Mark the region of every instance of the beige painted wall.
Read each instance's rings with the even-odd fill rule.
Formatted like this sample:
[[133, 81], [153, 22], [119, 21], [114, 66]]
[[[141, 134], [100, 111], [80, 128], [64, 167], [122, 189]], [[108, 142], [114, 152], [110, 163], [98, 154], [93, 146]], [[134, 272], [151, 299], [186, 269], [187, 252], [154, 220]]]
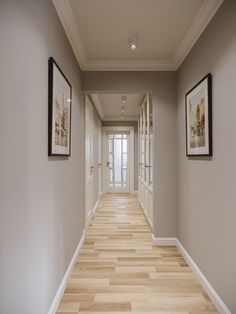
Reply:
[[[1, 0], [0, 5], [0, 41], [1, 45], [0, 72], [0, 134], [0, 203], [0, 313], [9, 314], [45, 314], [49, 307], [82, 234], [84, 223], [84, 98], [81, 92], [81, 73], [51, 1], [43, 0]], [[236, 196], [235, 189], [236, 167], [235, 89], [236, 75], [236, 2], [232, 0], [225, 0], [224, 4], [197, 43], [179, 70], [177, 78], [175, 72], [83, 72], [82, 85], [83, 89], [91, 92], [151, 92], [154, 106], [154, 162], [154, 232], [156, 236], [166, 237], [176, 236], [176, 199], [178, 216], [177, 223], [177, 236], [232, 312], [236, 312], [235, 294], [236, 288], [236, 256], [234, 248], [236, 242], [235, 213]], [[49, 56], [54, 56], [73, 86], [72, 145], [72, 156], [68, 159], [47, 157], [47, 82], [48, 60]], [[208, 72], [213, 73], [213, 158], [186, 159], [185, 150], [184, 94]], [[177, 132], [176, 136], [176, 87], [177, 79]], [[98, 193], [95, 188], [94, 198]]]
[[[178, 72], [177, 130], [178, 135], [177, 192], [178, 200], [177, 223], [178, 237], [217, 292], [232, 312], [236, 314], [236, 255], [235, 251], [236, 237], [236, 142], [236, 47], [236, 0], [226, 0], [181, 67]], [[212, 72], [213, 82], [213, 158], [186, 158], [185, 153], [185, 127], [184, 94], [208, 72]]]
[[[0, 160], [0, 313], [9, 314], [46, 314], [81, 237], [84, 224], [84, 106], [80, 83], [81, 73], [51, 0], [1, 0], [0, 5], [0, 93], [1, 97], [0, 106], [0, 145], [1, 149]], [[72, 117], [72, 154], [70, 158], [47, 158], [48, 88], [48, 59], [50, 55], [54, 57], [73, 86]]]
[[154, 111], [154, 143], [154, 191], [154, 235], [161, 237], [168, 237], [176, 236], [176, 72], [114, 72], [83, 72], [82, 81], [82, 90], [93, 93], [101, 92], [105, 93], [114, 92], [118, 93], [125, 92], [142, 93], [151, 92], [152, 96]]

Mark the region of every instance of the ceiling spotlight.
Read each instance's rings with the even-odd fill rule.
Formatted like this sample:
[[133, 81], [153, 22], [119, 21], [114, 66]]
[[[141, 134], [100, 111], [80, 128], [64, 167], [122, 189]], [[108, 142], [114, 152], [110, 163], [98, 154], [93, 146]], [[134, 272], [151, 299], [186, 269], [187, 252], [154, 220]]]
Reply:
[[125, 111], [125, 106], [122, 106], [121, 108], [121, 112], [124, 113]]
[[124, 118], [124, 116], [121, 116], [122, 121]]
[[125, 103], [126, 101], [126, 96], [122, 96], [122, 103]]
[[132, 36], [131, 38], [130, 36], [130, 49], [135, 50], [137, 47], [137, 42], [136, 37]]

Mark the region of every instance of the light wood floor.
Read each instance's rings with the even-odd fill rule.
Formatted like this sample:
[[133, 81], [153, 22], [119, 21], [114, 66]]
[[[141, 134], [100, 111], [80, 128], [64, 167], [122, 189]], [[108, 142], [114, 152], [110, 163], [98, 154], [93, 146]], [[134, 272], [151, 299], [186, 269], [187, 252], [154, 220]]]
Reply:
[[157, 247], [152, 245], [151, 233], [140, 207], [136, 197], [132, 195], [107, 194], [101, 198], [95, 216], [91, 222], [87, 231], [85, 241], [76, 264], [70, 278], [57, 313], [64, 314], [72, 313], [109, 314], [145, 313], [204, 314], [218, 313], [216, 309], [179, 252], [175, 247]]

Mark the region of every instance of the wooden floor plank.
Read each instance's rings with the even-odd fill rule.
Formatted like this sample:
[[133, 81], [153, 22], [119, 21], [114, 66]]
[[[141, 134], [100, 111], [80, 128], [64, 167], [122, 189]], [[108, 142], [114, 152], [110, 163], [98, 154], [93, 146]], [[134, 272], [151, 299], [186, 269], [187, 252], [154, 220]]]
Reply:
[[152, 243], [151, 232], [135, 195], [123, 194], [105, 194], [99, 202], [96, 213], [87, 230], [84, 243], [77, 261], [71, 274], [59, 307], [57, 313], [64, 313], [117, 314], [140, 313], [144, 314], [151, 313], [165, 314], [169, 313], [178, 314], [217, 314], [217, 310], [175, 246], [156, 247]]

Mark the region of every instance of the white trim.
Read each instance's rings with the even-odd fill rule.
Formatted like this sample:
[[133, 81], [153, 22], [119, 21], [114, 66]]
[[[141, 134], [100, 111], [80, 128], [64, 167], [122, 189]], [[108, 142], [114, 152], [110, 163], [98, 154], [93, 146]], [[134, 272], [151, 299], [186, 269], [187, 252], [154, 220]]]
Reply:
[[122, 120], [120, 117], [114, 116], [105, 116], [103, 119], [103, 121], [138, 121], [138, 116], [124, 116], [124, 117]]
[[185, 249], [178, 239], [176, 239], [176, 245], [182, 255], [183, 256], [193, 272], [201, 283], [203, 287], [216, 307], [218, 311], [222, 314], [229, 314], [231, 313], [227, 307], [214, 289], [211, 285], [210, 283], [199, 268], [187, 251]]
[[85, 234], [91, 220], [95, 214], [97, 207], [99, 203], [100, 197], [99, 197], [94, 206], [92, 210], [89, 212], [87, 220], [86, 225], [79, 243], [76, 249], [68, 267], [59, 287], [55, 296], [48, 312], [48, 314], [55, 314], [59, 305], [68, 281], [70, 276], [70, 274], [73, 269], [83, 244], [85, 238]]
[[84, 66], [87, 62], [87, 58], [82, 42], [77, 25], [75, 19], [71, 6], [69, 2], [70, 1], [58, 0], [52, 0], [57, 12], [65, 31], [77, 60], [82, 70], [85, 70]]
[[129, 189], [127, 192], [126, 189], [122, 191], [122, 188], [117, 188], [117, 190], [113, 189], [115, 193], [126, 193], [128, 192], [132, 194], [134, 193], [134, 141], [134, 127], [124, 126], [104, 126], [103, 129], [103, 192], [105, 193], [110, 191], [108, 191], [107, 182], [107, 153], [108, 155], [107, 148], [107, 131], [128, 131], [130, 132], [129, 141], [129, 149], [130, 147], [129, 154]]
[[68, 267], [61, 282], [51, 305], [49, 309], [48, 314], [55, 314], [59, 305], [68, 281], [70, 274], [73, 269], [78, 257], [78, 256], [83, 244], [85, 236], [85, 230], [83, 230], [83, 233], [79, 243], [75, 251]]
[[160, 60], [152, 61], [136, 60], [138, 61], [131, 60], [117, 61], [119, 60], [109, 61], [91, 61], [87, 60], [86, 64], [82, 65], [86, 71], [175, 71], [176, 69], [176, 64], [171, 60], [162, 61]]
[[99, 201], [99, 199], [98, 199], [95, 204], [93, 208], [94, 209], [91, 209], [87, 216], [86, 220], [85, 229], [87, 229], [90, 223], [90, 222], [94, 215], [96, 211]]
[[153, 244], [159, 246], [176, 246], [176, 238], [172, 237], [174, 238], [168, 237], [155, 237], [152, 233], [152, 236]]
[[139, 60], [128, 60], [120, 61], [116, 60], [110, 61], [88, 60], [80, 35], [78, 27], [69, 1], [61, 0], [52, 0], [57, 12], [63, 26], [81, 69], [85, 71], [159, 71], [176, 71], [183, 61], [191, 49], [219, 8], [224, 0], [205, 0], [202, 5], [189, 28], [189, 29], [176, 51], [173, 58], [166, 60], [155, 60], [151, 61]]
[[231, 314], [230, 310], [227, 307], [208, 280], [194, 261], [190, 255], [177, 238], [159, 238], [152, 235], [153, 241], [154, 244], [160, 246], [171, 245], [175, 245], [178, 249], [184, 258], [195, 275], [200, 282], [204, 289], [219, 312], [219, 313], [224, 314]]
[[90, 94], [90, 95], [97, 110], [99, 114], [101, 120], [104, 120], [104, 114], [103, 110], [98, 94]]
[[176, 67], [177, 70], [181, 64], [192, 48], [211, 20], [223, 2], [225, 0], [212, 0], [214, 1], [204, 0], [203, 4], [194, 19], [191, 26], [190, 27], [183, 40], [177, 50], [172, 60]]
[[153, 230], [153, 226], [152, 222], [148, 216], [145, 210], [141, 201], [139, 200], [140, 205], [144, 214], [145, 218], [151, 229], [151, 232]]

